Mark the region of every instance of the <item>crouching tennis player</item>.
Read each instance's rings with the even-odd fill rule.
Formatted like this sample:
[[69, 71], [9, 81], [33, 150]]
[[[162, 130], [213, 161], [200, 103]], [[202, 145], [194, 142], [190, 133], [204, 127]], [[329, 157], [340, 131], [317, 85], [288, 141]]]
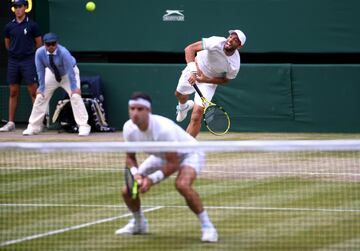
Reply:
[[[197, 176], [200, 172], [204, 164], [204, 154], [200, 152], [191, 153], [187, 153], [165, 152], [167, 153], [154, 153], [147, 158], [141, 165], [138, 165], [135, 153], [126, 153], [126, 165], [132, 168], [133, 173], [140, 184], [140, 192], [144, 193], [150, 190], [151, 187], [177, 172], [177, 176], [175, 182], [175, 186], [177, 190], [184, 198], [191, 211], [195, 213], [199, 220], [201, 225], [202, 235], [201, 240], [204, 242], [217, 242], [218, 238], [217, 232], [202, 204], [199, 194], [193, 189], [192, 185]], [[123, 136], [125, 141], [136, 142], [148, 141], [191, 142], [196, 140], [171, 120], [151, 113], [151, 99], [146, 93], [136, 92], [131, 96], [128, 106], [130, 119], [124, 124], [123, 131]], [[131, 234], [144, 234], [148, 232], [148, 222], [141, 209], [141, 203], [138, 195], [135, 200], [131, 198], [125, 186], [122, 191], [124, 201], [133, 215], [133, 219], [126, 225], [115, 232], [116, 235]]]

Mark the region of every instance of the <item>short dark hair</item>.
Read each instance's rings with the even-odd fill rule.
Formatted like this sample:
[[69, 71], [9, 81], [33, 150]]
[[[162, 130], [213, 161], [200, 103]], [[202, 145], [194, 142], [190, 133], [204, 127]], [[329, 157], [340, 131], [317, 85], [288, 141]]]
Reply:
[[147, 94], [142, 92], [135, 92], [131, 95], [130, 100], [137, 100], [135, 99], [141, 98], [146, 100], [150, 102], [151, 105], [152, 103], [151, 97]]

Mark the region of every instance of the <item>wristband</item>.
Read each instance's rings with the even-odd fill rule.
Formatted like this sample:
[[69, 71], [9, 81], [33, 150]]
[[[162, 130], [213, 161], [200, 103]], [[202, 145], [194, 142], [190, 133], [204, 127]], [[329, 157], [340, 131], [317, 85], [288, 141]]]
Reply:
[[157, 171], [149, 175], [148, 178], [151, 179], [154, 184], [158, 183], [159, 182], [164, 179], [165, 176], [164, 173], [160, 170]]
[[133, 176], [137, 174], [138, 172], [138, 168], [134, 166], [130, 168], [130, 170]]
[[196, 63], [194, 62], [190, 62], [186, 65], [189, 67], [190, 72], [197, 72], [197, 70]]

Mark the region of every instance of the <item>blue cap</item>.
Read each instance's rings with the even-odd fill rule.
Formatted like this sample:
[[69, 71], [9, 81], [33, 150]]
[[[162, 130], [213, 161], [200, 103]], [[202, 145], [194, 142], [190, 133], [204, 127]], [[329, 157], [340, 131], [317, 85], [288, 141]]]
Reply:
[[14, 0], [12, 3], [13, 7], [14, 6], [29, 5], [28, 4], [27, 0]]
[[52, 32], [45, 34], [43, 38], [43, 40], [45, 43], [50, 42], [57, 42], [58, 40], [58, 36], [54, 33], [50, 33]]

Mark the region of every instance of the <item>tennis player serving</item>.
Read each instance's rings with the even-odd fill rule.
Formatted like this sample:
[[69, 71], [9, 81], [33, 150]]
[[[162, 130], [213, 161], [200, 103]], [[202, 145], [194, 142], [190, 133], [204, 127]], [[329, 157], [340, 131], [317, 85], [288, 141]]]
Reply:
[[246, 39], [245, 34], [239, 30], [230, 30], [227, 38], [223, 37], [213, 36], [191, 44], [185, 48], [185, 57], [187, 65], [179, 79], [175, 94], [179, 102], [177, 108], [177, 115], [176, 119], [179, 123], [186, 118], [188, 111], [194, 108], [191, 117], [191, 119], [186, 131], [195, 138], [200, 131], [204, 107], [200, 97], [196, 92], [194, 101], [188, 99], [190, 94], [194, 93], [194, 89], [192, 85], [197, 84], [201, 92], [206, 100], [210, 101], [214, 95], [217, 85], [225, 85], [231, 80], [236, 78], [240, 68], [240, 55], [238, 50], [244, 46]]
[[[199, 194], [193, 189], [192, 185], [204, 164], [204, 154], [201, 152], [183, 153], [171, 152], [164, 153], [153, 153], [139, 166], [137, 162], [136, 153], [126, 153], [126, 164], [132, 171], [135, 177], [138, 181], [140, 193], [144, 193], [149, 191], [151, 187], [173, 174], [177, 172], [177, 176], [175, 180], [175, 186], [177, 190], [184, 198], [190, 210], [196, 214], [201, 224], [202, 234], [201, 240], [205, 242], [215, 242], [219, 239], [217, 232], [202, 204]], [[151, 98], [147, 94], [139, 92], [134, 92], [131, 97], [128, 104], [130, 121], [129, 119], [123, 126], [123, 136], [125, 141], [136, 142], [148, 141], [191, 142], [196, 140], [168, 118], [157, 115], [151, 114]], [[141, 209], [140, 196], [133, 198], [125, 185], [122, 191], [123, 199], [133, 216], [129, 223], [122, 228], [117, 230], [115, 234], [119, 235], [126, 234], [144, 234], [148, 232], [148, 222]]]

